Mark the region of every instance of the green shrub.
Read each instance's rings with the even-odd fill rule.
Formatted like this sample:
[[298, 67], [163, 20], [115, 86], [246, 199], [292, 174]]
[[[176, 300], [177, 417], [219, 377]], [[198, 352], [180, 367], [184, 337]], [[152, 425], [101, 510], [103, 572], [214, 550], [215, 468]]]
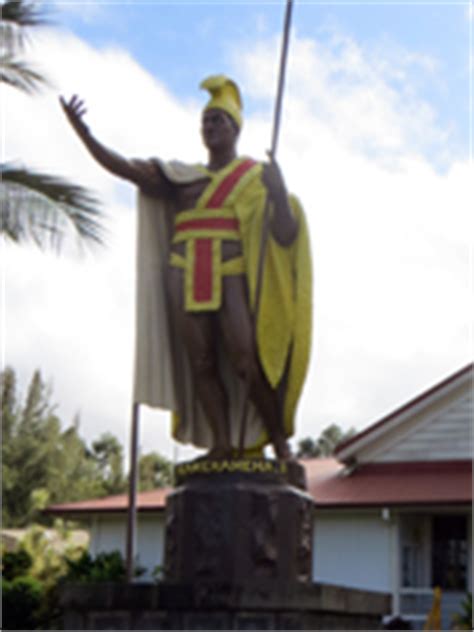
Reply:
[[22, 548], [12, 551], [5, 551], [2, 555], [2, 570], [3, 578], [7, 580], [12, 580], [17, 577], [26, 575], [31, 566], [33, 561], [31, 556], [27, 551]]
[[165, 573], [165, 569], [163, 565], [156, 565], [153, 570], [152, 573], [152, 577], [155, 583], [159, 583], [163, 581], [164, 579]]
[[[2, 551], [3, 589], [3, 627], [11, 629], [59, 629], [61, 614], [59, 604], [57, 586], [60, 579], [66, 572], [67, 567], [64, 554], [56, 550], [43, 527], [34, 524], [28, 530], [15, 551]], [[65, 545], [67, 558], [73, 559], [83, 551], [76, 546], [66, 544], [70, 532], [62, 522], [57, 524], [60, 539]], [[37, 604], [38, 586], [41, 591], [41, 598]]]
[[454, 629], [463, 630], [471, 630], [473, 625], [472, 608], [472, 593], [467, 593], [466, 597], [461, 604], [461, 613], [454, 615], [453, 620], [455, 627]]
[[11, 580], [2, 579], [2, 593], [3, 629], [20, 630], [30, 630], [39, 628], [39, 617], [38, 612], [43, 600], [44, 594], [44, 589], [40, 582], [31, 577], [25, 576], [21, 577], [17, 577]]
[[76, 560], [67, 559], [68, 571], [64, 579], [69, 582], [91, 583], [98, 582], [122, 582], [126, 580], [126, 567], [120, 551], [114, 551], [112, 552], [101, 553], [93, 559], [88, 552], [85, 552]]

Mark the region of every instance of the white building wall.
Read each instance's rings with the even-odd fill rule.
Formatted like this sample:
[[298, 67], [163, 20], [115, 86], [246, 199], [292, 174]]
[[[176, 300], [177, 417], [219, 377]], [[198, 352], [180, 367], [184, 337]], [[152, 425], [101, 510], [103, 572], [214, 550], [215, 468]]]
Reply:
[[[393, 562], [391, 534], [392, 522], [383, 520], [381, 511], [366, 513], [353, 513], [339, 512], [333, 515], [317, 513], [313, 537], [313, 579], [316, 581], [384, 592], [391, 592], [393, 588], [392, 584]], [[153, 569], [164, 564], [164, 536], [165, 532], [164, 517], [161, 513], [138, 516], [136, 548], [139, 566], [146, 568], [146, 572], [140, 579], [145, 580], [152, 579]], [[125, 558], [126, 522], [124, 515], [101, 515], [95, 519], [91, 532], [90, 550], [93, 555], [103, 552], [119, 550]]]
[[[150, 579], [154, 569], [158, 566], [162, 566], [164, 562], [164, 515], [158, 514], [138, 515], [137, 519], [136, 542], [135, 548], [138, 559], [138, 565], [146, 569], [145, 574], [139, 578], [145, 580]], [[126, 515], [108, 515], [104, 514], [96, 517], [92, 524], [89, 551], [95, 556], [102, 552], [108, 552], [119, 550], [124, 558], [126, 554]]]
[[125, 557], [126, 545], [126, 518], [122, 515], [105, 515], [96, 516], [93, 521], [93, 526], [91, 530], [90, 550], [91, 554], [95, 556], [103, 552], [109, 552], [119, 550]]
[[140, 578], [145, 579], [149, 578], [157, 566], [163, 567], [164, 563], [165, 520], [163, 514], [156, 514], [154, 515], [148, 515], [140, 516], [137, 532], [137, 544], [136, 548], [138, 555], [138, 563], [147, 569], [147, 574]]
[[313, 540], [313, 580], [321, 582], [383, 592], [393, 592], [392, 577], [395, 571], [394, 564], [396, 563], [392, 542], [392, 532], [396, 525], [390, 520], [383, 520], [381, 511], [362, 513], [339, 512], [331, 515], [325, 511], [316, 513]]

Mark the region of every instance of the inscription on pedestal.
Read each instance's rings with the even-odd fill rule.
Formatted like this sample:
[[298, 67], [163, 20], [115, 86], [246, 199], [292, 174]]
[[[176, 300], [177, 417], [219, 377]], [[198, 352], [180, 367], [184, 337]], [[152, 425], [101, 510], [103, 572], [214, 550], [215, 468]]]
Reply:
[[168, 497], [166, 511], [166, 530], [165, 564], [167, 581], [193, 584], [208, 580], [236, 585], [245, 584], [249, 577], [265, 581], [280, 582], [309, 581], [311, 577], [312, 510], [313, 504], [311, 497], [288, 481], [289, 477], [300, 482], [304, 480], [297, 470], [298, 464], [292, 462], [290, 472], [288, 463], [261, 460], [238, 460], [232, 471], [220, 461], [201, 461], [180, 466], [180, 486]]

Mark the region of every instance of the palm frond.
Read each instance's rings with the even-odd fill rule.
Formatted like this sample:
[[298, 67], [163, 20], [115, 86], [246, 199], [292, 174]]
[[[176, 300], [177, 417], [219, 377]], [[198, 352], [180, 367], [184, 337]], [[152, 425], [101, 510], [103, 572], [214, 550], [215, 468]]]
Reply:
[[18, 89], [29, 94], [37, 93], [43, 86], [49, 85], [48, 80], [38, 72], [34, 70], [27, 63], [17, 60], [8, 54], [0, 56], [0, 83], [5, 83], [10, 86]]
[[102, 216], [98, 201], [87, 189], [73, 184], [62, 178], [6, 164], [0, 164], [1, 181], [0, 186], [1, 220], [0, 231], [7, 239], [19, 243], [32, 239], [40, 248], [49, 247], [59, 247], [68, 230], [72, 226], [83, 242], [103, 244], [104, 229], [100, 221]]
[[1, 12], [1, 20], [5, 22], [10, 22], [22, 27], [29, 26], [36, 26], [46, 23], [45, 15], [43, 9], [39, 7], [37, 3], [33, 2], [26, 2], [22, 0], [6, 0], [0, 4]]
[[12, 53], [22, 48], [26, 35], [26, 28], [47, 24], [44, 9], [39, 7], [37, 3], [20, 0], [7, 0], [0, 4], [1, 13], [0, 20], [0, 46], [2, 49]]

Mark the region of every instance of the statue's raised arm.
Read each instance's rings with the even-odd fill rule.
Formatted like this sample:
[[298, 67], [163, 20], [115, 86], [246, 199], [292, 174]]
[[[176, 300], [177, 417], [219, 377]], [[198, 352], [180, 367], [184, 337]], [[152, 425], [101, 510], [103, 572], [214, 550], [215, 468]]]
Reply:
[[168, 186], [166, 180], [156, 164], [145, 161], [127, 159], [100, 143], [91, 133], [83, 118], [86, 112], [84, 101], [74, 94], [69, 101], [60, 96], [60, 103], [67, 118], [73, 128], [90, 153], [99, 164], [113, 174], [117, 176], [130, 181], [147, 193], [154, 195], [164, 195]]

